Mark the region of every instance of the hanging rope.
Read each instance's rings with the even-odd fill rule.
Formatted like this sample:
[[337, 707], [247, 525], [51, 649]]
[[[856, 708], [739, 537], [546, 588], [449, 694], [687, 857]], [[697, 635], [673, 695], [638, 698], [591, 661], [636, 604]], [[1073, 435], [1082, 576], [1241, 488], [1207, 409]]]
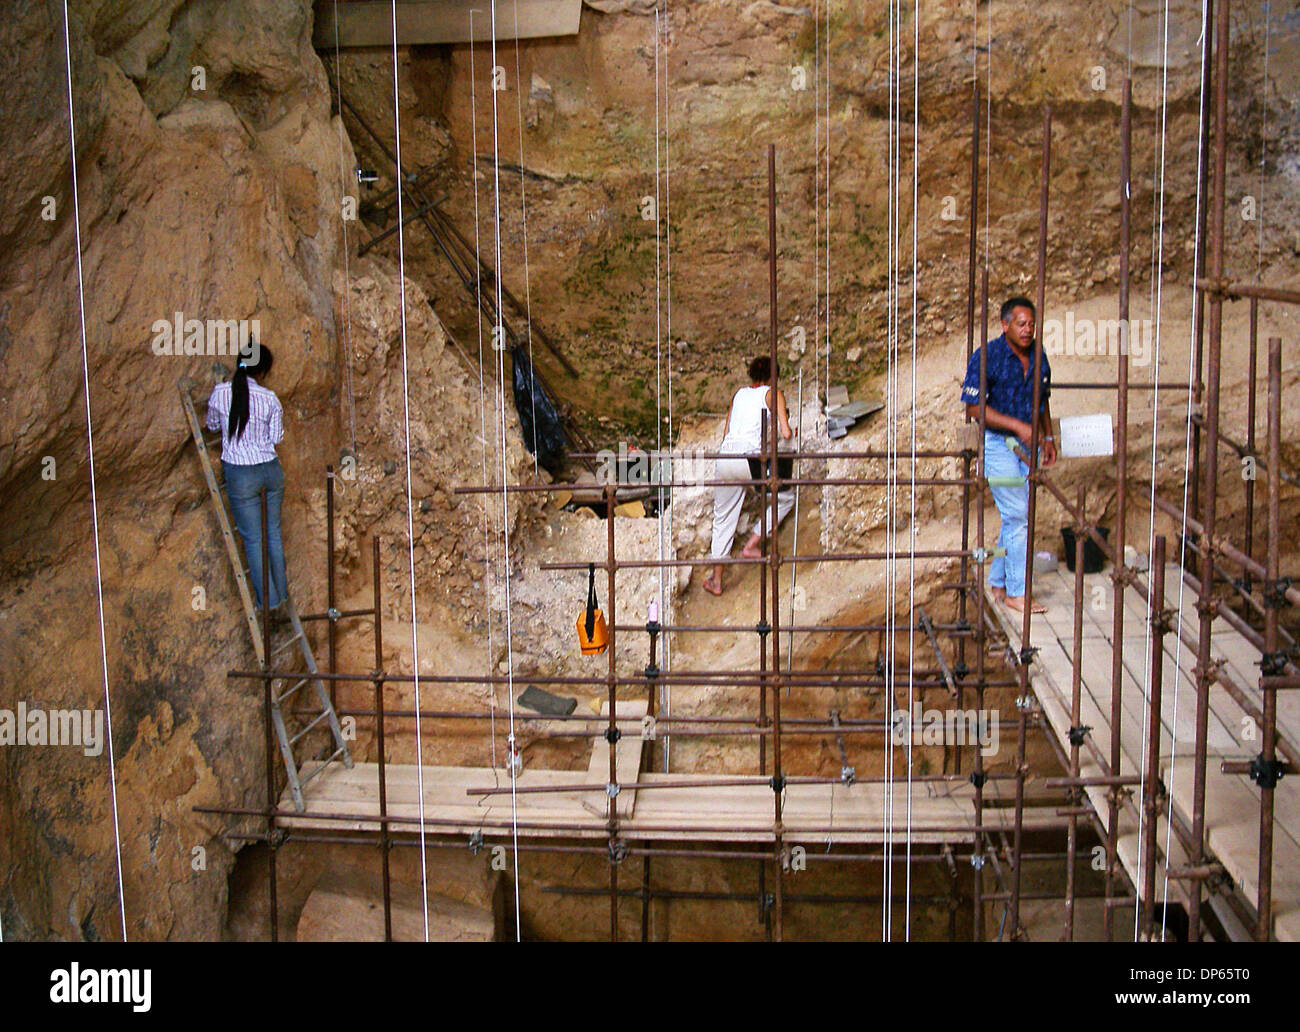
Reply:
[[[476, 275], [475, 290], [478, 354], [481, 467], [480, 483], [487, 485], [487, 440], [483, 345], [482, 266], [480, 245], [477, 132], [477, 98], [476, 83], [474, 17], [477, 12], [471, 8], [469, 15], [470, 37], [471, 133], [472, 157], [470, 172], [474, 201], [474, 242]], [[492, 572], [489, 520], [490, 496], [484, 495], [482, 504], [484, 612], [487, 636], [485, 673], [491, 675], [494, 652], [491, 606]], [[494, 684], [489, 686], [489, 760], [495, 787], [499, 787], [496, 747], [496, 724], [497, 692]]]
[[1265, 21], [1261, 91], [1261, 122], [1258, 195], [1256, 216], [1258, 225], [1257, 267], [1256, 280], [1262, 280], [1262, 263], [1264, 240], [1264, 199], [1266, 186], [1265, 177], [1265, 167], [1267, 148], [1267, 136], [1269, 51], [1271, 20], [1271, 3], [1264, 3]]
[[398, 80], [397, 3], [391, 0], [393, 75], [393, 95], [395, 138], [396, 190], [399, 256], [399, 276], [404, 432], [409, 571], [411, 598], [411, 630], [416, 742], [417, 782], [424, 940], [429, 942], [429, 915], [422, 737], [417, 600], [416, 595], [410, 431], [410, 414], [404, 257], [404, 230], [400, 119]]
[[[1156, 223], [1158, 232], [1155, 269], [1155, 308], [1153, 313], [1155, 326], [1152, 403], [1152, 440], [1151, 445], [1148, 541], [1147, 556], [1154, 555], [1155, 507], [1159, 410], [1163, 240], [1167, 111], [1167, 63], [1163, 63], [1161, 80], [1160, 133], [1158, 148]], [[1151, 652], [1155, 637], [1154, 628], [1148, 627], [1144, 642], [1143, 697], [1149, 699], [1151, 691]], [[1144, 800], [1147, 777], [1158, 777], [1158, 772], [1146, 769], [1146, 750], [1144, 746], [1139, 762], [1139, 798]], [[1159, 718], [1152, 727], [1147, 707], [1143, 707], [1142, 738], [1145, 745], [1151, 735], [1159, 735], [1162, 729]], [[1163, 17], [1163, 58], [1168, 60], [1168, 6], [1166, 2]], [[1146, 816], [1144, 807], [1138, 806], [1138, 833], [1140, 842]], [[1139, 850], [1138, 860], [1137, 883], [1142, 885], [1144, 854]], [[1134, 918], [1135, 942], [1140, 919], [1140, 908], [1136, 908]], [[1162, 610], [1165, 602], [1163, 598], [1151, 602]], [[1118, 562], [1124, 563], [1124, 556], [1117, 556]]]
[[[533, 444], [532, 449], [535, 479], [539, 478], [538, 465], [535, 365], [533, 355], [531, 328], [531, 292], [528, 244], [528, 223], [525, 185], [526, 175], [526, 164], [523, 131], [523, 109], [522, 105], [523, 83], [520, 69], [518, 19], [518, 2], [513, 5], [514, 17], [514, 51], [516, 75], [517, 117], [520, 189], [525, 289], [525, 304], [526, 336], [529, 364], [529, 389]], [[501, 269], [498, 262], [497, 276], [501, 276]]]
[[[650, 465], [653, 470], [661, 460], [663, 445], [662, 384], [661, 379], [662, 355], [661, 242], [662, 230], [660, 180], [660, 55], [661, 11], [657, 6], [654, 12], [654, 62], [655, 154], [655, 328], [656, 380], [656, 448], [657, 462]], [[665, 543], [664, 509], [665, 493], [661, 482], [657, 489], [657, 502], [656, 523], [658, 556], [657, 577], [657, 611], [663, 615], [664, 622], [668, 622], [664, 579]]]
[[[665, 263], [666, 319], [665, 334], [667, 342], [668, 446], [670, 453], [675, 455], [673, 369], [671, 238], [671, 174], [669, 115], [669, 50], [671, 40], [668, 19], [668, 0], [664, 0], [663, 35], [663, 80], [664, 212], [663, 224]], [[662, 669], [670, 674], [672, 669], [672, 632], [661, 634]], [[671, 684], [661, 684], [661, 712], [666, 718], [671, 716]], [[672, 735], [665, 735], [662, 745], [662, 766], [665, 773], [669, 771], [669, 753]], [[674, 511], [670, 499], [667, 514], [667, 539], [675, 542], [674, 525]], [[668, 609], [661, 598], [660, 612], [666, 620]], [[661, 498], [661, 514], [664, 506]]]
[[[518, 765], [515, 760], [517, 744], [513, 687], [513, 653], [512, 646], [508, 485], [504, 357], [505, 337], [501, 317], [503, 309], [500, 184], [499, 118], [498, 91], [494, 85], [492, 93], [493, 135], [494, 234], [496, 309], [498, 322], [494, 328], [494, 346], [497, 356], [503, 562], [503, 575], [507, 656], [507, 687], [509, 706], [508, 764], [511, 780], [511, 834], [513, 858], [512, 862], [515, 902], [516, 941], [522, 941], [519, 872], [517, 779]], [[491, 1], [491, 50], [494, 75], [497, 67], [496, 0]]]
[[[1185, 541], [1187, 532], [1187, 511], [1192, 460], [1192, 427], [1195, 402], [1193, 391], [1195, 347], [1188, 349], [1187, 392], [1184, 445], [1183, 510], [1179, 541]], [[1169, 785], [1175, 784], [1174, 771], [1177, 764], [1177, 735], [1181, 682], [1180, 678], [1175, 680], [1172, 719], [1173, 726], [1170, 757]], [[1201, 193], [1198, 189], [1194, 227], [1193, 284], [1200, 276]], [[1204, 103], [1199, 104], [1197, 159], [1197, 182], [1201, 182], [1203, 145], [1208, 109]], [[1208, 23], [1208, 5], [1202, 0], [1202, 28], [1200, 37], [1202, 68], [1201, 83], [1204, 87], [1206, 62], [1210, 60], [1210, 48], [1206, 46]], [[1164, 875], [1161, 895], [1168, 900], [1169, 882], [1169, 862], [1172, 846], [1172, 820], [1166, 826]], [[1188, 340], [1194, 341], [1199, 328], [1195, 289], [1191, 301], [1191, 332]], [[1185, 578], [1178, 577], [1178, 623], [1181, 627], [1184, 610]], [[1182, 646], [1181, 634], [1175, 637], [1175, 668], [1180, 669]], [[1166, 907], [1161, 920], [1161, 941], [1165, 940], [1168, 915]], [[1154, 463], [1151, 477], [1153, 495], [1155, 486]], [[1158, 375], [1159, 361], [1158, 350], [1154, 362]], [[1180, 566], [1186, 560], [1180, 553]], [[1135, 917], [1135, 939], [1138, 934]], [[1153, 430], [1153, 454], [1155, 438]]]
[[[356, 444], [350, 309], [350, 247], [347, 230], [347, 219], [342, 219], [342, 230], [345, 279], [344, 304], [344, 347], [346, 363], [346, 386], [348, 398], [348, 415], [351, 455], [355, 463], [357, 454]], [[337, 0], [333, 0], [335, 82], [337, 88], [339, 120], [338, 133], [341, 196], [348, 197], [348, 188], [343, 143], [345, 131], [342, 120], [343, 107], [339, 35], [337, 13]]]
[[[886, 533], [886, 634], [885, 695], [890, 714], [895, 712], [896, 702], [894, 691], [896, 672], [895, 634], [895, 607], [897, 603], [897, 501], [898, 311], [899, 204], [901, 179], [900, 155], [901, 139], [900, 134], [901, 0], [891, 0], [889, 7], [889, 68], [888, 83], [889, 133], [888, 166], [889, 190], [887, 259], [887, 355], [886, 392], [889, 417], [886, 433], [887, 472]], [[882, 939], [887, 942], [892, 940], [893, 880], [894, 761], [892, 737], [887, 737], [885, 773], [884, 897]]]
[[[912, 216], [911, 377], [911, 463], [909, 548], [908, 631], [908, 714], [912, 713], [914, 694], [916, 546], [917, 378], [918, 241], [919, 149], [919, 0], [913, 0], [913, 87]], [[906, 815], [905, 918], [905, 941], [910, 941], [912, 858], [913, 770], [913, 735], [908, 735]]]
[[122, 942], [128, 941], [124, 894], [122, 860], [110, 689], [107, 657], [99, 522], [85, 310], [85, 294], [80, 223], [79, 192], [68, 4], [63, 0], [63, 25], [67, 95], [78, 296], [78, 306], [92, 513], [92, 532], [94, 548], [97, 609], [107, 748], [110, 778], [110, 798], [112, 814], [117, 886]]

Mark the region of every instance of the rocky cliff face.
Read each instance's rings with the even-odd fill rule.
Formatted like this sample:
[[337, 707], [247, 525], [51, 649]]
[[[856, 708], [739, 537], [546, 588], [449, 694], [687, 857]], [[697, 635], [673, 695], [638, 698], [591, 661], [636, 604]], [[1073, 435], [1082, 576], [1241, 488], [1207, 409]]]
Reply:
[[[291, 587], [302, 611], [322, 605], [324, 466], [355, 450], [355, 477], [341, 482], [339, 539], [346, 544], [341, 590], [355, 568], [368, 585], [369, 534], [383, 535], [395, 584], [407, 584], [398, 281], [387, 260], [356, 264], [344, 278], [342, 202], [356, 159], [331, 109], [327, 78], [310, 44], [310, 4], [298, 2], [73, 3], [70, 30], [88, 358], [107, 651], [128, 934], [146, 938], [217, 938], [221, 933], [230, 855], [217, 836], [226, 820], [193, 814], [198, 805], [260, 805], [261, 693], [224, 673], [249, 663], [247, 634], [176, 390], [182, 375], [198, 380], [199, 408], [229, 358], [158, 354], [157, 320], [255, 320], [277, 360], [269, 380], [285, 404], [286, 538]], [[61, 4], [23, 3], [2, 29], [10, 85], [0, 273], [0, 548], [0, 636], [4, 658], [0, 710], [104, 707], [78, 295]], [[1, 903], [6, 936], [109, 939], [119, 934], [108, 752], [30, 746], [0, 749], [0, 864], [7, 873]], [[447, 557], [482, 539], [481, 518], [455, 516], [450, 484], [479, 478], [456, 464], [478, 452], [478, 400], [415, 284], [408, 293], [416, 542], [422, 591], [449, 585]], [[516, 422], [507, 428], [511, 472], [525, 462]], [[409, 617], [409, 592], [392, 587], [388, 605]]]
[[[1189, 282], [1195, 193], [1201, 4], [1171, 2], [1167, 49], [1161, 2], [1070, 3], [922, 4], [919, 26], [904, 11], [896, 117], [901, 158], [891, 174], [890, 24], [887, 4], [856, 0], [806, 6], [718, 0], [664, 5], [601, 3], [585, 11], [578, 37], [496, 44], [504, 89], [493, 95], [491, 45], [414, 48], [400, 58], [409, 171], [428, 161], [430, 190], [470, 238], [477, 210], [483, 254], [493, 260], [495, 106], [505, 282], [580, 369], [572, 378], [542, 349], [538, 364], [591, 427], [653, 443], [656, 412], [668, 413], [668, 368], [672, 370], [674, 416], [723, 410], [751, 352], [767, 350], [766, 144], [777, 145], [780, 324], [788, 377], [802, 365], [810, 388], [832, 381], [872, 390], [885, 364], [891, 205], [897, 220], [903, 338], [910, 345], [913, 150], [917, 159], [917, 334], [922, 349], [964, 333], [973, 53], [985, 97], [979, 251], [988, 255], [994, 303], [1011, 291], [1034, 291], [1042, 105], [1054, 107], [1048, 302], [1055, 309], [1114, 287], [1118, 269], [1119, 104], [1126, 70], [1134, 81], [1133, 219], [1135, 295], [1152, 288], [1157, 173], [1165, 168], [1162, 260], [1166, 281]], [[1229, 263], [1253, 275], [1257, 259], [1279, 279], [1296, 273], [1297, 89], [1300, 48], [1291, 15], [1272, 9], [1265, 83], [1263, 6], [1233, 4], [1230, 208], [1248, 195], [1264, 201], [1260, 219], [1228, 218]], [[366, 119], [391, 133], [391, 68], [373, 53], [344, 52], [338, 81]], [[468, 334], [472, 309], [422, 230], [408, 234], [409, 255], [454, 333]], [[359, 149], [381, 172], [391, 168], [348, 117]]]

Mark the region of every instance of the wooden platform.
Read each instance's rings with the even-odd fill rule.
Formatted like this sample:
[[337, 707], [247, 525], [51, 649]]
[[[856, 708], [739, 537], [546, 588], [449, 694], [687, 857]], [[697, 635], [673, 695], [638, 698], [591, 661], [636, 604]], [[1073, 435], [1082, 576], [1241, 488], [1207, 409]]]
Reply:
[[[727, 787], [677, 787], [673, 784], [703, 779], [707, 774], [640, 774], [640, 784], [631, 813], [621, 817], [620, 835], [633, 840], [750, 843], [773, 842], [773, 792], [765, 782]], [[905, 783], [893, 786], [893, 826], [887, 826], [884, 785], [818, 785], [787, 786], [784, 812], [785, 840], [790, 844], [881, 843], [887, 836], [898, 845], [904, 841], [907, 824], [907, 795]], [[509, 786], [508, 775], [482, 768], [425, 766], [423, 770], [424, 817], [428, 834], [457, 836], [511, 829], [511, 795], [468, 795], [467, 788]], [[307, 787], [307, 813], [278, 820], [283, 828], [328, 831], [378, 831], [378, 823], [364, 819], [378, 814], [378, 766], [358, 762], [352, 770], [331, 768]], [[517, 794], [519, 836], [607, 839], [606, 820], [587, 807], [591, 792], [577, 791]], [[966, 783], [940, 794], [927, 784], [913, 784], [911, 805], [911, 840], [914, 844], [973, 842], [973, 788]], [[389, 813], [403, 818], [419, 818], [416, 766], [391, 764], [386, 767]], [[518, 788], [590, 784], [587, 771], [524, 770], [517, 781]], [[1053, 808], [1027, 808], [1025, 828], [1060, 825]], [[1012, 829], [1012, 810], [985, 809], [985, 827]], [[393, 824], [393, 834], [417, 834], [418, 824]], [[328, 815], [353, 815], [355, 820], [327, 820]], [[281, 800], [281, 809], [290, 809], [290, 799]]]
[[[1207, 846], [1253, 908], [1258, 890], [1259, 789], [1245, 776], [1220, 773], [1220, 760], [1250, 758], [1259, 752], [1259, 741], [1241, 737], [1250, 720], [1223, 688], [1211, 688], [1205, 813]], [[1050, 728], [1068, 752], [1072, 676], [1074, 575], [1062, 567], [1056, 572], [1034, 575], [1034, 594], [1048, 612], [1033, 617], [1030, 645], [1040, 649], [1030, 676]], [[1109, 757], [1110, 738], [1113, 596], [1108, 572], [1085, 576], [1082, 645], [1081, 723], [1092, 727], [1089, 747], [1081, 750], [1083, 776], [1104, 774], [1098, 759]], [[1171, 632], [1165, 639], [1159, 774], [1170, 791], [1174, 812], [1190, 826], [1193, 773], [1196, 653]], [[1121, 742], [1123, 775], [1140, 773], [1150, 664], [1146, 605], [1136, 591], [1125, 592]], [[1275, 792], [1273, 885], [1274, 933], [1279, 941], [1300, 939], [1300, 778], [1283, 778]], [[1259, 652], [1220, 617], [1213, 624], [1211, 653], [1250, 697], [1258, 697]], [[1139, 820], [1133, 807], [1124, 807], [1120, 822], [1119, 857], [1130, 877], [1139, 885]], [[1170, 563], [1166, 569], [1166, 605], [1177, 612], [1182, 591], [1182, 625], [1196, 634], [1195, 596], [1182, 582], [1180, 567]], [[1292, 741], [1300, 740], [1300, 692], [1278, 692], [1278, 729]], [[991, 601], [992, 609], [1014, 646], [1020, 641], [1022, 615]], [[1169, 831], [1163, 819], [1158, 827], [1157, 895], [1164, 898], [1164, 847]], [[1089, 788], [1086, 795], [1103, 820], [1107, 812], [1106, 788]], [[1186, 883], [1171, 880], [1167, 885], [1171, 900], [1186, 901]], [[1187, 860], [1174, 837], [1169, 864], [1181, 867]]]
[[[660, 842], [773, 843], [774, 794], [765, 779], [755, 778], [752, 784], [700, 788], [684, 784], [713, 778], [707, 771], [682, 774], [638, 773], [642, 755], [641, 726], [645, 702], [620, 705], [617, 766], [620, 785], [641, 785], [640, 789], [622, 788], [617, 797], [622, 838]], [[906, 783], [896, 782], [892, 790], [892, 816], [886, 812], [886, 788], [877, 784], [791, 784], [785, 790], [783, 820], [787, 844], [904, 842], [907, 836], [909, 799]], [[525, 769], [515, 787], [601, 786], [578, 791], [515, 794], [520, 836], [533, 838], [564, 836], [607, 840], [608, 743], [597, 737], [587, 770]], [[512, 828], [511, 794], [483, 795], [466, 790], [510, 786], [508, 774], [483, 767], [423, 767], [423, 816], [427, 834], [463, 836]], [[378, 831], [378, 823], [365, 819], [378, 814], [378, 767], [358, 762], [351, 770], [332, 767], [306, 786], [307, 813], [279, 820], [283, 828], [342, 831]], [[953, 784], [913, 783], [911, 794], [911, 841], [915, 844], [974, 842], [973, 786], [964, 781]], [[388, 813], [402, 818], [419, 819], [418, 770], [414, 765], [387, 765]], [[985, 828], [1011, 829], [1014, 819], [995, 782], [986, 787]], [[1052, 808], [1028, 808], [1025, 821], [1027, 829], [1061, 824]], [[418, 834], [418, 824], [392, 824], [394, 835]], [[604, 728], [607, 716], [592, 719], [591, 729]], [[280, 809], [292, 810], [291, 799], [284, 797]], [[329, 816], [352, 815], [352, 820], [327, 820]]]

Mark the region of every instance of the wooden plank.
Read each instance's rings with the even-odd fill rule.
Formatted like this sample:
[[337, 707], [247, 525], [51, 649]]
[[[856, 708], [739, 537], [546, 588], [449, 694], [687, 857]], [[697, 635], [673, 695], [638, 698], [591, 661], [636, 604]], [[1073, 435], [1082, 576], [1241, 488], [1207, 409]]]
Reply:
[[[615, 760], [618, 785], [631, 784], [637, 782], [641, 764], [644, 741], [641, 734], [641, 723], [648, 710], [648, 702], [644, 700], [619, 700], [617, 722], [621, 736], [617, 744]], [[593, 738], [593, 747], [586, 778], [588, 783], [609, 783], [609, 744], [604, 737]], [[590, 812], [600, 816], [607, 816], [609, 799], [605, 792], [593, 792], [583, 796], [583, 806]], [[617, 814], [621, 820], [632, 816], [636, 795], [635, 789], [620, 789], [617, 799]], [[592, 726], [608, 727], [609, 705], [606, 701], [602, 706], [600, 717]], [[626, 725], [623, 719], [625, 715], [629, 720]]]
[[[773, 796], [766, 782], [747, 785], [638, 791], [635, 808], [623, 823], [623, 834], [643, 840], [772, 843]], [[908, 827], [908, 786], [901, 780], [888, 789], [881, 784], [840, 784], [790, 785], [786, 791], [783, 817], [785, 841], [865, 843], [905, 840]], [[493, 771], [480, 768], [389, 765], [386, 770], [390, 814], [413, 818], [421, 814], [417, 786], [423, 780], [424, 819], [450, 824], [425, 824], [428, 835], [467, 835], [484, 829], [487, 821], [509, 821], [512, 812], [510, 795], [482, 796], [466, 794], [466, 787], [494, 785]], [[359, 763], [351, 770], [333, 768], [307, 787], [308, 812], [279, 820], [288, 828], [377, 831], [377, 822], [364, 818], [377, 814], [377, 765]], [[914, 844], [973, 841], [973, 832], [951, 829], [973, 824], [973, 788], [965, 782], [933, 795], [933, 785], [911, 785], [911, 840]], [[607, 836], [604, 815], [588, 812], [581, 792], [516, 794], [518, 820], [580, 825], [564, 836], [599, 839]], [[519, 787], [571, 785], [591, 775], [575, 771], [525, 770], [516, 781]], [[1027, 807], [1024, 819], [1027, 829], [1060, 826], [1053, 807]], [[1010, 829], [1014, 818], [1013, 809], [991, 807], [984, 812], [987, 825]], [[699, 774], [643, 774], [639, 778], [646, 784], [666, 785], [700, 778]], [[520, 837], [554, 836], [553, 828], [519, 828]], [[418, 824], [392, 825], [395, 835], [416, 835]], [[356, 821], [338, 822], [323, 817], [356, 814]], [[892, 806], [892, 819], [887, 822], [887, 797]]]
[[[407, 45], [486, 42], [492, 38], [491, 7], [487, 0], [398, 0], [396, 13], [398, 45]], [[581, 0], [497, 0], [495, 36], [497, 41], [534, 38], [571, 36], [578, 34], [582, 4]], [[338, 2], [337, 7], [337, 44], [341, 48], [391, 46], [393, 35], [392, 10], [389, 4], [369, 2]], [[335, 10], [332, 0], [318, 0], [315, 6], [313, 46], [319, 49], [332, 49], [335, 45]], [[471, 10], [474, 14], [471, 35]]]

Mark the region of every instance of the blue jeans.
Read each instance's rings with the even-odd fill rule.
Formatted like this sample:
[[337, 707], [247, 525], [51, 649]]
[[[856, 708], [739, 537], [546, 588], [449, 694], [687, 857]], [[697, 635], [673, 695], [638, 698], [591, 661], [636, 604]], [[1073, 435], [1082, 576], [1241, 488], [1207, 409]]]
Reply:
[[262, 556], [260, 491], [265, 488], [267, 496], [267, 553], [270, 565], [269, 576], [270, 607], [277, 606], [287, 599], [287, 581], [281, 531], [281, 510], [284, 493], [284, 478], [279, 459], [253, 465], [233, 465], [222, 461], [226, 492], [238, 531], [243, 543], [257, 605], [262, 608]]
[[[1005, 550], [1005, 555], [995, 557], [991, 564], [988, 583], [990, 587], [1004, 589], [1009, 597], [1022, 597], [1025, 593], [1025, 574], [1029, 488], [1027, 482], [1018, 486], [989, 488], [1000, 515], [1001, 524], [996, 546]], [[1019, 444], [1015, 437], [986, 430], [984, 472], [986, 477], [1027, 477], [1030, 469], [1008, 448], [1008, 442]], [[1021, 445], [1021, 451], [1028, 451]]]

